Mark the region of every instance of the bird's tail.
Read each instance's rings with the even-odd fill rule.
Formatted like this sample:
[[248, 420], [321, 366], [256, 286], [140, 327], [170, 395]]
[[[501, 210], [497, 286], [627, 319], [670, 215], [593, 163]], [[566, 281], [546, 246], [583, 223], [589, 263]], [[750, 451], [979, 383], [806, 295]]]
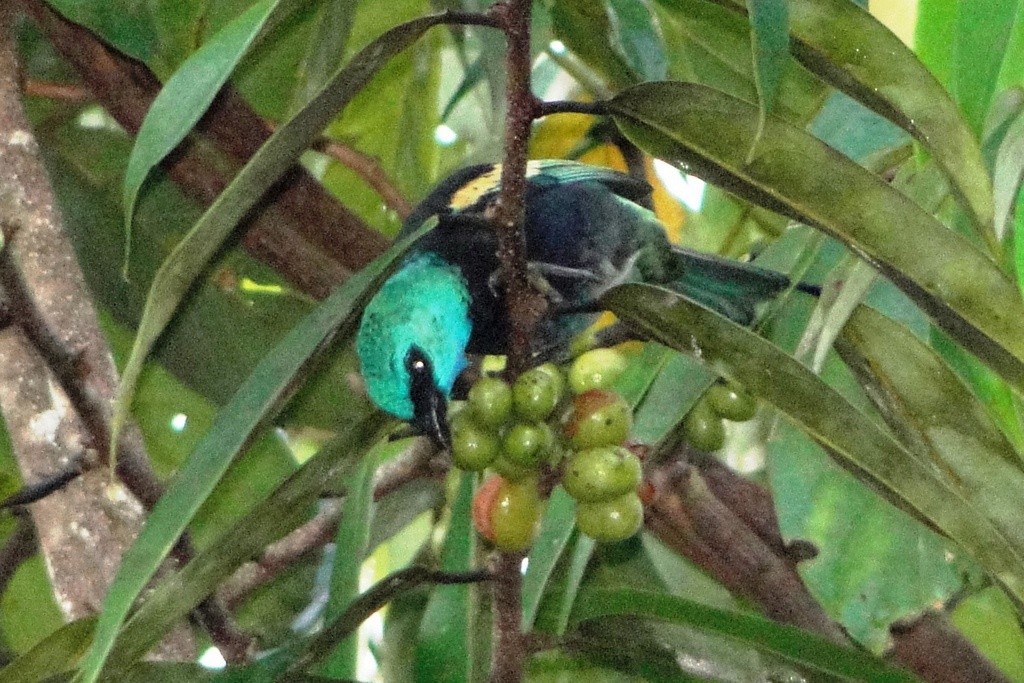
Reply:
[[[781, 273], [754, 265], [720, 257], [679, 247], [673, 247], [673, 253], [677, 260], [675, 275], [667, 286], [717, 311], [739, 324], [748, 325], [754, 321], [758, 304], [776, 296], [791, 286], [790, 278]], [[820, 286], [801, 282], [796, 284], [795, 289], [816, 296], [820, 295]]]

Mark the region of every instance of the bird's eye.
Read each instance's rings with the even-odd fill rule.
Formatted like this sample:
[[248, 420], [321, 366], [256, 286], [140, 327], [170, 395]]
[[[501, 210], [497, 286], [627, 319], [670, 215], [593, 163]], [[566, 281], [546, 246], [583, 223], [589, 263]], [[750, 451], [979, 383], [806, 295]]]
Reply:
[[405, 360], [406, 368], [412, 376], [421, 375], [426, 371], [430, 371], [430, 366], [429, 362], [423, 353], [417, 347], [411, 347], [408, 352]]

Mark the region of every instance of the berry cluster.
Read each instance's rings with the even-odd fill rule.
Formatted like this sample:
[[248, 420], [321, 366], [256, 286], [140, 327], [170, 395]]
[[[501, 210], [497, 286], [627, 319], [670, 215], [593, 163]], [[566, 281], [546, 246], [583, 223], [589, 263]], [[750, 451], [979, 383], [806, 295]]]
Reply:
[[742, 387], [734, 383], [723, 380], [717, 380], [694, 406], [686, 417], [683, 425], [685, 438], [689, 444], [701, 451], [712, 452], [721, 448], [725, 441], [725, 432], [723, 420], [739, 422], [750, 420], [755, 415], [757, 408], [756, 400]]
[[[570, 367], [567, 379], [554, 364], [545, 364], [525, 372], [511, 386], [498, 377], [483, 377], [471, 387], [465, 406], [451, 417], [453, 461], [458, 468], [471, 471], [493, 470], [496, 474], [485, 481], [474, 500], [474, 521], [480, 533], [506, 551], [526, 550], [532, 543], [543, 505], [538, 484], [541, 471], [562, 472], [561, 485], [577, 502], [577, 525], [580, 531], [599, 541], [621, 540], [634, 534], [643, 522], [643, 509], [637, 491], [642, 479], [639, 457], [623, 446], [632, 428], [632, 410], [623, 398], [608, 388], [625, 368], [625, 361], [616, 350], [598, 349], [582, 354]], [[568, 401], [566, 385], [573, 395]]]

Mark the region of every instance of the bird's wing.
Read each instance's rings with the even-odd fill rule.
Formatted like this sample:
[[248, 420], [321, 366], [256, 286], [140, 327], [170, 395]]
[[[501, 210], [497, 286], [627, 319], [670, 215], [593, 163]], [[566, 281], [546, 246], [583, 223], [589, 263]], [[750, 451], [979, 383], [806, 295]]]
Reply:
[[646, 182], [615, 170], [568, 160], [536, 160], [529, 162], [527, 176], [530, 183], [536, 187], [541, 187], [581, 182], [597, 182], [605, 186], [617, 195], [632, 201], [637, 201], [649, 195], [652, 190], [651, 186]]

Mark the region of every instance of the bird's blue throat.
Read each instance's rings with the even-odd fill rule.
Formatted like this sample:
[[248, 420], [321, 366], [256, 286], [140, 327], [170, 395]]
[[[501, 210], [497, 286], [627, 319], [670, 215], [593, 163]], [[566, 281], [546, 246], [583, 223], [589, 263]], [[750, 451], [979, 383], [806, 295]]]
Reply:
[[416, 409], [412, 397], [414, 387], [421, 392], [430, 389], [422, 386], [424, 378], [415, 373], [432, 373], [433, 388], [437, 390], [439, 398], [447, 399], [457, 376], [467, 365], [465, 353], [471, 331], [469, 312], [470, 297], [465, 283], [458, 269], [430, 252], [411, 255], [384, 284], [366, 308], [357, 334], [356, 345], [369, 397], [382, 409], [403, 420], [414, 420]]

